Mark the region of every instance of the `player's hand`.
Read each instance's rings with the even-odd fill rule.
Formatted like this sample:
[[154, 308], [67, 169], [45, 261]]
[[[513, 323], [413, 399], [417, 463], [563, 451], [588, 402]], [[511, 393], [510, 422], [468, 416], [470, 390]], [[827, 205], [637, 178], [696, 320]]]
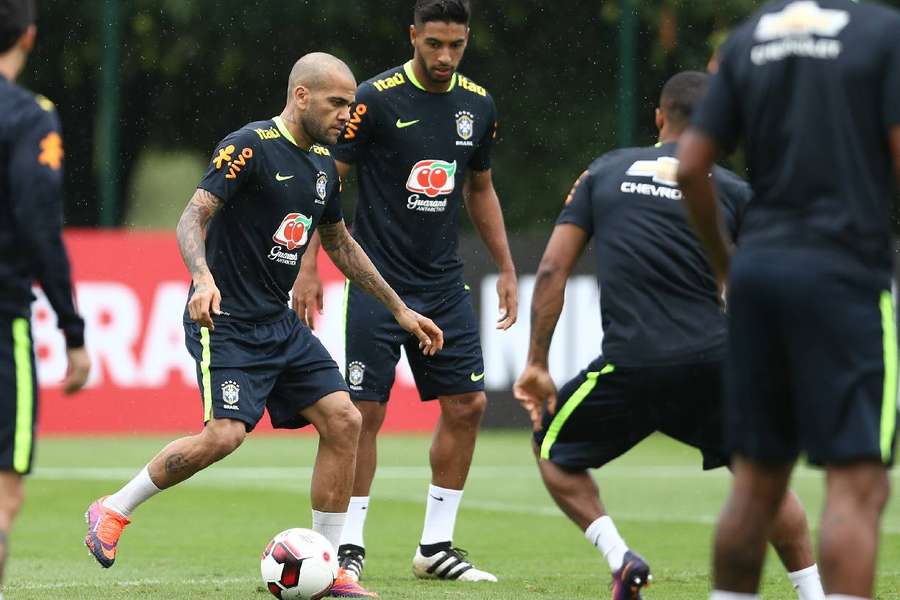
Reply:
[[528, 365], [516, 381], [513, 387], [514, 396], [528, 413], [535, 431], [540, 429], [545, 404], [548, 412], [552, 414], [556, 411], [557, 392], [556, 387], [547, 368], [535, 365]]
[[207, 327], [210, 331], [214, 330], [212, 315], [222, 315], [220, 307], [221, 301], [221, 294], [214, 281], [211, 275], [210, 275], [194, 281], [194, 291], [188, 303], [188, 310], [190, 318], [202, 327]]
[[292, 307], [301, 321], [312, 330], [316, 316], [323, 314], [323, 287], [318, 272], [314, 270], [301, 269], [292, 288]]
[[516, 322], [518, 310], [518, 287], [516, 274], [513, 270], [508, 272], [501, 272], [497, 282], [497, 289], [499, 300], [499, 316], [496, 328], [499, 330], [507, 330]]
[[81, 390], [87, 381], [90, 371], [91, 365], [91, 361], [86, 349], [84, 347], [67, 349], [67, 369], [65, 377], [62, 383], [62, 389], [65, 394], [73, 394]]
[[411, 333], [417, 337], [419, 341], [419, 347], [423, 354], [427, 356], [432, 356], [442, 349], [444, 344], [444, 338], [442, 330], [430, 319], [426, 318], [407, 307], [394, 317], [404, 330]]

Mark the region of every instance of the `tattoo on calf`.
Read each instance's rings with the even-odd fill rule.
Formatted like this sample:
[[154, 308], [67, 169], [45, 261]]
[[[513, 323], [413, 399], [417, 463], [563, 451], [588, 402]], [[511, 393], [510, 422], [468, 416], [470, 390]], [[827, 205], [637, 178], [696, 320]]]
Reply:
[[189, 467], [189, 463], [182, 454], [174, 454], [166, 458], [165, 465], [166, 474], [175, 474], [181, 472]]

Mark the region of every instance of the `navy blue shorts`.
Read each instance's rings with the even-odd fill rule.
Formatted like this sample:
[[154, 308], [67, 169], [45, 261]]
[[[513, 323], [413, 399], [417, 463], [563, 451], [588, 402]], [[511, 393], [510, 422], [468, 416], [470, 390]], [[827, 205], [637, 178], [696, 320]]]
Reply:
[[469, 291], [463, 284], [449, 290], [400, 294], [410, 308], [431, 319], [444, 331], [444, 349], [433, 357], [425, 357], [418, 347], [418, 340], [399, 326], [389, 311], [379, 302], [356, 286], [348, 284], [346, 303], [346, 376], [352, 399], [384, 402], [388, 400], [400, 354], [400, 347], [404, 347], [420, 395], [423, 400], [432, 400], [442, 396], [484, 391], [484, 371], [478, 321]]
[[792, 462], [804, 451], [812, 464], [823, 465], [872, 460], [892, 464], [897, 416], [897, 339], [889, 273], [866, 266], [835, 251], [804, 249], [743, 249], [733, 259], [729, 289], [730, 358], [727, 373], [726, 441], [732, 451], [761, 462], [781, 463]]
[[213, 332], [192, 322], [185, 322], [186, 346], [197, 364], [197, 374], [203, 403], [204, 423], [213, 418], [228, 418], [243, 421], [248, 431], [252, 430], [262, 417], [264, 410], [268, 410], [273, 427], [290, 429], [303, 427], [309, 424], [299, 413], [330, 393], [348, 390], [336, 364], [319, 340], [291, 311], [282, 319], [271, 323], [257, 324], [232, 320], [218, 320]]
[[552, 414], [545, 411], [541, 429], [533, 435], [542, 458], [569, 470], [581, 470], [600, 467], [624, 454], [657, 430], [702, 452], [704, 470], [729, 464], [723, 440], [722, 393], [722, 360], [711, 359], [685, 365], [645, 367], [616, 367], [600, 357], [558, 391], [556, 411]]
[[0, 321], [0, 470], [26, 474], [30, 473], [33, 459], [37, 410], [38, 387], [29, 319], [1, 316]]

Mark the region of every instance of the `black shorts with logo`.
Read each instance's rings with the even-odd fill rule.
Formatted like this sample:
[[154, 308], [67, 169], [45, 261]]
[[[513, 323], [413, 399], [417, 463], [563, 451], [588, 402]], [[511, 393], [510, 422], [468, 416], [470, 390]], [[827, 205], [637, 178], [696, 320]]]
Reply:
[[0, 470], [26, 474], [30, 473], [33, 459], [38, 403], [38, 386], [29, 318], [20, 317], [0, 316]]
[[722, 361], [719, 352], [684, 365], [643, 367], [618, 367], [599, 357], [577, 376], [564, 385], [558, 392], [556, 411], [552, 414], [545, 411], [542, 427], [534, 436], [542, 458], [569, 470], [598, 468], [624, 454], [657, 430], [702, 452], [704, 470], [729, 464], [722, 437]]
[[254, 323], [232, 320], [217, 320], [213, 332], [192, 322], [185, 322], [186, 346], [197, 364], [197, 372], [204, 412], [204, 423], [213, 418], [229, 418], [243, 421], [250, 432], [258, 422], [267, 408], [274, 428], [299, 428], [310, 424], [299, 413], [330, 393], [348, 390], [337, 365], [312, 331], [301, 323], [294, 312], [290, 310], [282, 319], [268, 323]]
[[890, 275], [886, 269], [873, 269], [838, 251], [819, 249], [767, 249], [745, 248], [737, 252], [732, 264], [729, 288], [730, 358], [727, 371], [726, 440], [731, 450], [759, 462], [790, 463], [804, 451], [812, 464], [825, 465], [871, 460], [893, 463], [897, 412], [897, 341]]
[[461, 284], [449, 290], [400, 294], [410, 308], [434, 321], [444, 332], [444, 349], [435, 356], [425, 357], [419, 349], [417, 338], [403, 330], [396, 322], [390, 312], [378, 301], [354, 285], [348, 284], [346, 290], [346, 376], [353, 400], [388, 401], [402, 345], [404, 348], [422, 400], [432, 400], [438, 397], [484, 390], [484, 370], [480, 339], [479, 325], [468, 287]]

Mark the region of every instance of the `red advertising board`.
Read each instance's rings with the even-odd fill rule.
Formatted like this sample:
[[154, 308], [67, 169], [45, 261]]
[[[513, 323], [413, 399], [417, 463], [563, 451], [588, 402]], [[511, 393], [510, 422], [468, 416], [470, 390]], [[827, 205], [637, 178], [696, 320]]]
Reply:
[[[197, 387], [195, 365], [185, 349], [182, 316], [189, 280], [172, 232], [69, 230], [65, 236], [73, 266], [77, 303], [86, 321], [86, 341], [94, 366], [87, 388], [78, 396], [64, 397], [57, 387], [65, 372], [65, 346], [52, 311], [42, 294], [35, 304], [32, 319], [41, 388], [40, 429], [43, 434], [140, 434], [196, 431], [201, 427], [202, 407]], [[433, 403], [420, 403], [406, 366], [399, 368], [384, 429], [396, 431], [431, 431], [436, 421], [439, 408]], [[324, 255], [318, 258], [326, 290], [326, 308], [317, 332], [339, 364], [343, 363], [342, 317], [342, 276]], [[256, 431], [272, 431], [265, 416]]]

